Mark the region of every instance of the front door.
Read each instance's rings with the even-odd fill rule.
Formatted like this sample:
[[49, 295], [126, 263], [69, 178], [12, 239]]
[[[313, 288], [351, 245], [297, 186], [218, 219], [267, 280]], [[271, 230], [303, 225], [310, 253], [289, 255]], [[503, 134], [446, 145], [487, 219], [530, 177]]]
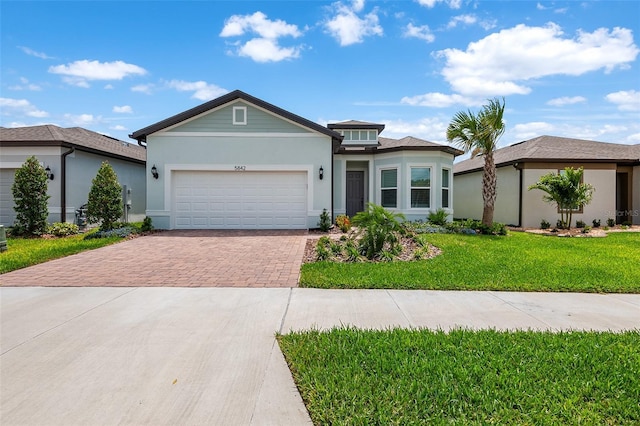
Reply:
[[346, 171], [346, 214], [350, 217], [354, 216], [355, 214], [364, 210], [364, 171]]

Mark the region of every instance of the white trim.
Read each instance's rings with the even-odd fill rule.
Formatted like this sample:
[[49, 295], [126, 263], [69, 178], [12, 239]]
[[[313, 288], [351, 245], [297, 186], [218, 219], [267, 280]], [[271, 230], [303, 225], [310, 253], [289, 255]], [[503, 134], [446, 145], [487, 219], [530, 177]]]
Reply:
[[400, 184], [402, 177], [402, 169], [400, 164], [390, 164], [386, 165], [376, 166], [376, 185], [375, 204], [382, 205], [381, 198], [381, 193], [382, 189], [381, 182], [381, 174], [382, 170], [390, 170], [395, 169], [397, 172], [396, 191], [396, 207], [384, 207], [391, 210], [396, 210], [400, 209]]
[[448, 207], [442, 206], [443, 202], [442, 196], [442, 192], [445, 188], [442, 182], [440, 184], [440, 193], [441, 203], [440, 207], [444, 209], [444, 210], [448, 210], [452, 209], [452, 199], [453, 201], [452, 192], [453, 180], [452, 175], [453, 177], [453, 172], [452, 168], [446, 167], [441, 167], [441, 181], [442, 179], [442, 171], [447, 170], [449, 171], [449, 176], [448, 178], [449, 184], [447, 188], [448, 192]]
[[[247, 113], [247, 106], [233, 106], [232, 119], [232, 124], [235, 125], [247, 125], [248, 118]], [[243, 111], [243, 120], [237, 120], [237, 111]]]
[[26, 160], [22, 162], [0, 162], [0, 169], [17, 169], [22, 167], [26, 161]]
[[153, 137], [223, 137], [227, 138], [232, 137], [259, 137], [261, 138], [266, 137], [289, 138], [318, 138], [317, 134], [307, 132], [303, 133], [277, 132], [270, 133], [258, 132], [164, 132], [162, 133], [154, 134]]
[[[438, 181], [435, 176], [436, 167], [435, 163], [407, 163], [407, 167], [406, 186], [407, 190], [406, 199], [406, 210], [415, 213], [421, 213], [428, 212], [434, 208], [434, 192], [433, 188], [437, 186]], [[430, 186], [425, 189], [429, 189], [429, 207], [411, 207], [411, 192], [412, 188], [411, 183], [411, 168], [430, 168]]]

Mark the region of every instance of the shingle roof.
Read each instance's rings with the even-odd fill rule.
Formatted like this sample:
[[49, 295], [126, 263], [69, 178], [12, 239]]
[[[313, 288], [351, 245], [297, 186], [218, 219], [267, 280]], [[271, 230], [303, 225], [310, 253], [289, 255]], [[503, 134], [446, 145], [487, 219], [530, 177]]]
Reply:
[[132, 144], [79, 127], [63, 128], [53, 125], [8, 128], [0, 127], [0, 145], [27, 145], [31, 144], [40, 145], [52, 145], [74, 147], [81, 150], [142, 162], [146, 161], [146, 148]]
[[342, 136], [336, 132], [309, 120], [264, 101], [239, 90], [235, 90], [222, 96], [158, 122], [132, 133], [130, 137], [139, 141], [145, 141], [147, 136], [154, 133], [216, 108], [237, 99], [242, 99], [248, 102], [301, 125], [331, 137], [336, 140], [341, 140]]
[[[588, 163], [597, 162], [640, 163], [640, 144], [633, 145], [617, 144], [578, 139], [550, 136], [544, 135], [496, 150], [494, 154], [494, 160], [497, 166], [512, 164], [518, 162], [542, 161], [547, 162], [570, 162], [575, 161]], [[483, 156], [468, 159], [454, 165], [454, 174], [465, 173], [481, 170], [484, 164]]]
[[386, 151], [409, 150], [437, 150], [447, 152], [455, 156], [462, 155], [463, 151], [453, 147], [432, 142], [410, 136], [405, 137], [400, 139], [396, 139], [381, 137], [379, 139], [380, 146], [377, 148], [377, 152]]

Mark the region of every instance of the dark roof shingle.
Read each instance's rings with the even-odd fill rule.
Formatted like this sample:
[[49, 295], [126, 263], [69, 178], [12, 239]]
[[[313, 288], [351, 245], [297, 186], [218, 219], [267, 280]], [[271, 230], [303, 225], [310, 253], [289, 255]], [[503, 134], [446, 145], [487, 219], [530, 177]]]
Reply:
[[[550, 136], [545, 135], [521, 142], [496, 150], [494, 154], [494, 159], [496, 166], [512, 164], [516, 162], [538, 161], [557, 162], [622, 162], [636, 163], [640, 162], [640, 144], [633, 145], [617, 144], [570, 138]], [[484, 157], [480, 156], [462, 161], [454, 165], [454, 174], [467, 173], [483, 169], [484, 164]]]

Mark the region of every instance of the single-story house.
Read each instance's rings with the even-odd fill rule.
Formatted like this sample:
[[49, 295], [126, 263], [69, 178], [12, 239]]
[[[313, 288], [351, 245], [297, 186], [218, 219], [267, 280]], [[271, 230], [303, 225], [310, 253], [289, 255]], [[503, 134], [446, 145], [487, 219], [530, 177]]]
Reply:
[[408, 219], [425, 219], [429, 212], [443, 207], [453, 215], [453, 159], [462, 152], [454, 148], [410, 137], [397, 140], [379, 136], [385, 126], [381, 124], [352, 121], [330, 124], [325, 127], [241, 91], [237, 90], [134, 132], [129, 136], [147, 148], [147, 214], [158, 229], [305, 229], [317, 227], [320, 215], [326, 209], [333, 218], [340, 214], [352, 215], [364, 209], [367, 202], [373, 202], [406, 215]]
[[123, 209], [123, 219], [130, 221], [139, 221], [144, 218], [146, 207], [146, 171], [145, 166], [146, 150], [142, 147], [78, 127], [70, 128], [63, 128], [53, 125], [10, 128], [0, 127], [0, 224], [7, 226], [13, 225], [15, 216], [12, 187], [16, 170], [21, 167], [28, 157], [35, 156], [47, 171], [50, 179], [48, 186], [49, 202], [49, 222], [74, 222], [76, 209], [88, 202], [88, 196], [92, 183], [103, 161], [108, 161], [118, 176], [119, 183], [123, 186], [123, 200], [129, 207]]
[[[543, 219], [554, 225], [560, 216], [556, 206], [543, 201], [543, 192], [536, 189], [528, 191], [528, 187], [534, 184], [544, 175], [551, 172], [557, 173], [567, 167], [584, 168], [583, 181], [595, 187], [592, 202], [574, 213], [572, 227], [578, 219], [591, 226], [593, 220], [600, 220], [603, 227], [608, 218], [614, 218], [617, 223], [629, 222], [640, 225], [640, 144], [632, 145], [618, 144], [551, 136], [542, 136], [495, 150], [494, 157], [497, 169], [497, 196], [494, 213], [495, 221], [517, 226], [539, 227]], [[480, 156], [456, 163], [454, 171], [456, 218], [478, 218], [482, 217], [483, 203], [481, 191], [484, 157]]]

